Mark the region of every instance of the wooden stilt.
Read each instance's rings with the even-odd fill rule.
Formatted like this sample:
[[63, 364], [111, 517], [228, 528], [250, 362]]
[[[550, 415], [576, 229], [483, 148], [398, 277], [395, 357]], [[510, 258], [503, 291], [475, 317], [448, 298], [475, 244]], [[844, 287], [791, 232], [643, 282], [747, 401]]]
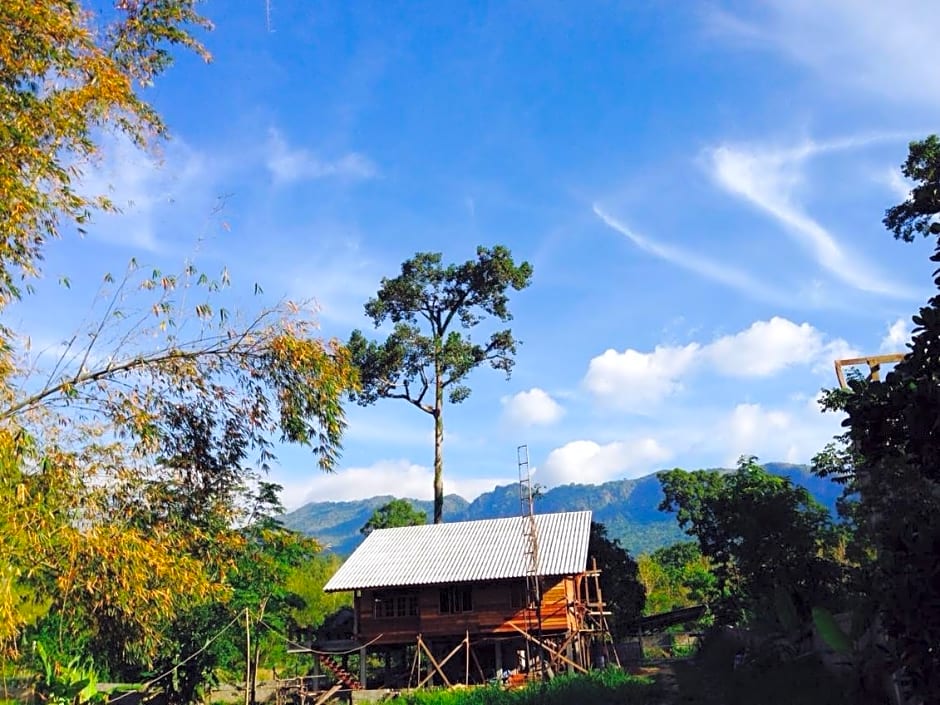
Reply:
[[486, 682], [486, 677], [475, 651], [469, 646], [471, 655], [480, 677], [480, 682], [484, 685]]

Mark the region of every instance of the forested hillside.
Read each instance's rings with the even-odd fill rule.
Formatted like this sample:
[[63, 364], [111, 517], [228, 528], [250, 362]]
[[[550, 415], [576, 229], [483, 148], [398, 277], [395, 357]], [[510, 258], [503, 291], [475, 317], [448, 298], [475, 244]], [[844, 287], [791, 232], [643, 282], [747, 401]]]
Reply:
[[[632, 555], [647, 553], [685, 538], [672, 514], [659, 511], [658, 506], [663, 499], [662, 490], [655, 473], [640, 478], [613, 481], [598, 485], [574, 484], [556, 487], [544, 492], [536, 504], [536, 511], [542, 513], [591, 509], [594, 513], [594, 520], [607, 525], [610, 536], [619, 539]], [[338, 502], [313, 502], [285, 515], [284, 522], [287, 527], [316, 538], [340, 555], [348, 555], [363, 538], [359, 530], [368, 520], [373, 511], [393, 498], [386, 495], [361, 500]], [[469, 502], [456, 494], [445, 497], [444, 518], [448, 522], [516, 516], [520, 510], [518, 485], [512, 484], [498, 487]], [[764, 466], [773, 473], [784, 476], [805, 487], [822, 503], [834, 513], [835, 501], [842, 488], [835, 483], [812, 475], [808, 466], [782, 463], [769, 463]], [[432, 501], [410, 500], [416, 508], [430, 513], [434, 510]]]

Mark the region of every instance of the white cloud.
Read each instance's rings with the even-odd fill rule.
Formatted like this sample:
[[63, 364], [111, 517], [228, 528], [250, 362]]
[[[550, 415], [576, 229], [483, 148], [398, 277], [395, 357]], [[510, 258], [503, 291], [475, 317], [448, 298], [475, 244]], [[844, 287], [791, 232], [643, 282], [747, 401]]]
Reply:
[[767, 321], [758, 321], [739, 333], [722, 337], [705, 347], [704, 353], [716, 369], [725, 375], [740, 377], [765, 377], [793, 365], [808, 364], [818, 356], [823, 348], [823, 334], [806, 322], [798, 325], [784, 318], [774, 317]]
[[536, 387], [529, 390], [518, 393], [510, 397], [503, 397], [504, 414], [509, 421], [521, 426], [550, 425], [558, 421], [564, 414], [564, 409], [546, 391]]
[[291, 147], [276, 129], [271, 129], [269, 133], [268, 150], [266, 161], [266, 166], [277, 182], [288, 183], [303, 180], [319, 179], [333, 177], [355, 180], [368, 180], [377, 176], [378, 170], [375, 164], [366, 156], [356, 152], [350, 152], [332, 160], [325, 160], [305, 148]]
[[726, 191], [748, 202], [780, 223], [788, 234], [810, 252], [818, 264], [837, 278], [863, 291], [901, 298], [913, 296], [909, 288], [886, 279], [871, 266], [846, 250], [827, 229], [805, 212], [795, 198], [795, 191], [804, 178], [802, 168], [806, 160], [821, 153], [858, 147], [890, 139], [897, 139], [897, 135], [872, 135], [820, 143], [809, 141], [788, 149], [723, 145], [706, 152], [706, 158], [712, 177]]
[[876, 97], [935, 106], [940, 105], [940, 76], [931, 61], [925, 58], [924, 48], [935, 44], [934, 30], [940, 23], [940, 5], [932, 0], [899, 0], [889, 3], [878, 0], [772, 0], [768, 2], [739, 6], [748, 8], [747, 13], [732, 14], [719, 9], [711, 14], [712, 27], [726, 36], [739, 39], [754, 47], [775, 50], [813, 71], [824, 83], [837, 86], [854, 96], [860, 90]]
[[610, 349], [591, 360], [584, 381], [585, 387], [608, 406], [625, 410], [641, 412], [683, 389], [683, 378], [704, 366], [728, 377], [768, 377], [790, 367], [812, 365], [813, 372], [829, 369], [833, 360], [839, 357], [850, 357], [858, 353], [843, 339], [826, 340], [823, 333], [808, 323], [797, 324], [785, 318], [774, 317], [767, 321], [757, 321], [743, 331], [720, 337], [707, 344], [691, 343], [683, 347], [658, 345], [650, 354], [631, 349], [620, 352]]
[[[342, 468], [333, 473], [313, 472], [306, 481], [300, 482], [285, 479], [282, 500], [289, 510], [310, 502], [329, 501], [348, 501], [384, 495], [424, 500], [433, 500], [433, 473], [431, 468], [413, 463], [405, 459], [390, 460], [385, 459], [363, 467]], [[515, 480], [509, 477], [483, 477], [469, 478], [449, 477], [445, 475], [445, 493], [459, 495], [469, 501], [499, 485], [507, 485]]]
[[688, 251], [659, 243], [638, 234], [595, 204], [593, 208], [594, 213], [609, 227], [623, 235], [641, 250], [677, 266], [688, 270], [706, 279], [715, 281], [754, 297], [767, 301], [776, 302], [788, 301], [788, 297], [781, 292], [775, 291], [750, 275], [725, 264], [714, 261]]
[[602, 445], [590, 440], [573, 441], [550, 452], [545, 462], [535, 473], [535, 481], [548, 488], [564, 484], [595, 484], [625, 477], [639, 477], [659, 469], [658, 465], [671, 457], [671, 452], [653, 438], [645, 437], [627, 441], [619, 441]]
[[825, 372], [834, 374], [834, 369], [833, 365], [836, 360], [859, 357], [863, 354], [859, 349], [851, 345], [846, 341], [842, 339], [836, 339], [826, 344], [811, 370], [815, 373]]
[[828, 413], [822, 414], [815, 399], [810, 403], [804, 403], [788, 409], [770, 408], [760, 404], [744, 403], [736, 405], [733, 410], [716, 423], [711, 443], [722, 456], [724, 465], [733, 465], [741, 455], [755, 455], [766, 461], [780, 461], [798, 463], [806, 463], [841, 431], [839, 414]]
[[307, 482], [286, 488], [283, 497], [285, 506], [300, 506], [311, 501], [345, 501], [381, 495], [390, 495], [420, 499], [429, 499], [433, 498], [432, 472], [430, 468], [412, 463], [404, 459], [392, 460], [382, 460], [365, 467], [343, 468], [334, 473], [313, 472]]
[[682, 347], [658, 346], [650, 354], [631, 349], [620, 352], [610, 349], [590, 361], [584, 384], [588, 390], [608, 405], [626, 410], [640, 412], [682, 389], [680, 379], [693, 364], [701, 348], [696, 342]]
[[902, 317], [897, 319], [894, 323], [890, 325], [887, 334], [882, 340], [880, 346], [880, 350], [886, 353], [907, 352], [907, 345], [912, 341], [912, 329], [910, 320]]

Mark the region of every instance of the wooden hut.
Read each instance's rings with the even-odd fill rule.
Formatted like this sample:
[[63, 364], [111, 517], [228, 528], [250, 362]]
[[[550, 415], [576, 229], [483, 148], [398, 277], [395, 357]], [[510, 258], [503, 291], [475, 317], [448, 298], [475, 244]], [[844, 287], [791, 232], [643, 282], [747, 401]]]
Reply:
[[[365, 682], [365, 647], [385, 655], [385, 662], [410, 660], [417, 672], [411, 683], [490, 680], [510, 672], [528, 672], [534, 666], [582, 670], [590, 665], [590, 645], [603, 621], [603, 608], [597, 584], [598, 572], [587, 570], [591, 511], [535, 515], [535, 542], [530, 542], [532, 516], [385, 529], [372, 532], [323, 588], [328, 592], [350, 591], [354, 592], [354, 638], [363, 648], [361, 681]], [[459, 669], [450, 661], [463, 651]], [[423, 658], [427, 668], [419, 668]]]

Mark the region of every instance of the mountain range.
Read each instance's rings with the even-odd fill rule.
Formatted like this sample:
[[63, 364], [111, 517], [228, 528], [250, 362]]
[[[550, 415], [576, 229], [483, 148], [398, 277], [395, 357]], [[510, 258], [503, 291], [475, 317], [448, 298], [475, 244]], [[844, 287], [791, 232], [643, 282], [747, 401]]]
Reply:
[[[659, 481], [655, 473], [640, 478], [610, 481], [599, 485], [572, 484], [555, 487], [540, 494], [536, 502], [536, 513], [593, 510], [593, 520], [605, 524], [610, 538], [616, 538], [633, 555], [650, 552], [660, 547], [689, 538], [680, 530], [673, 514], [659, 511], [658, 507], [663, 498]], [[375, 510], [395, 498], [388, 494], [360, 500], [335, 502], [312, 502], [284, 515], [281, 520], [287, 527], [318, 539], [329, 550], [343, 556], [350, 554], [363, 538], [360, 530]], [[450, 522], [518, 516], [521, 510], [519, 484], [513, 484], [497, 487], [470, 502], [457, 495], [446, 495], [444, 502], [444, 520]], [[835, 513], [835, 501], [843, 488], [832, 481], [814, 476], [808, 466], [783, 463], [768, 463], [763, 466], [770, 472], [788, 478], [796, 484], [806, 487], [816, 499]], [[411, 504], [431, 516], [434, 507], [431, 501], [408, 499]]]

